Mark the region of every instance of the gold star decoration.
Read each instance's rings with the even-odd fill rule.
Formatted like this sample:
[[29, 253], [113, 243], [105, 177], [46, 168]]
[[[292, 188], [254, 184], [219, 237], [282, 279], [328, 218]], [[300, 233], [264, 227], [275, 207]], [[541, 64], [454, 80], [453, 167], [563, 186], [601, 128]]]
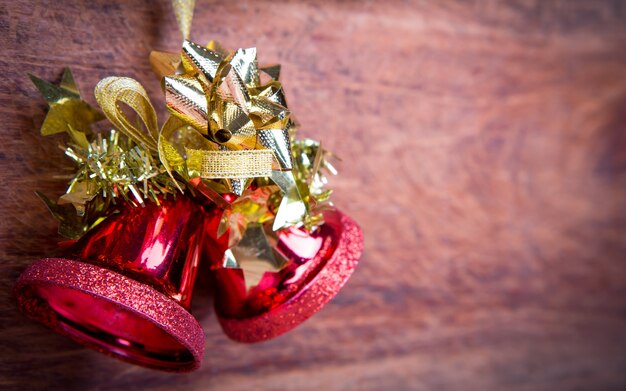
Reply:
[[67, 132], [71, 134], [77, 131], [85, 134], [89, 134], [91, 124], [104, 119], [104, 115], [84, 101], [81, 97], [79, 91], [72, 74], [70, 68], [65, 68], [60, 85], [55, 85], [47, 81], [41, 79], [31, 74], [28, 75], [37, 88], [49, 104], [49, 110], [41, 128], [42, 135], [49, 135], [63, 132]]

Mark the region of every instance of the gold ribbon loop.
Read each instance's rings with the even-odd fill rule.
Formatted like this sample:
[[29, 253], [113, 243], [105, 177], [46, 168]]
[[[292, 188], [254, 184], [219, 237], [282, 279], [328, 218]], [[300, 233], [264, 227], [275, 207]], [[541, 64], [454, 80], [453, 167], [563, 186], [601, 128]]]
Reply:
[[[109, 77], [100, 81], [96, 87], [95, 92], [95, 96], [105, 115], [115, 127], [137, 143], [143, 145], [151, 150], [156, 151], [158, 147], [158, 127], [156, 114], [147, 94], [143, 87], [135, 80], [124, 77]], [[143, 123], [147, 131], [147, 133], [132, 123], [128, 118], [119, 104], [120, 102], [127, 105], [136, 112], [138, 117]]]

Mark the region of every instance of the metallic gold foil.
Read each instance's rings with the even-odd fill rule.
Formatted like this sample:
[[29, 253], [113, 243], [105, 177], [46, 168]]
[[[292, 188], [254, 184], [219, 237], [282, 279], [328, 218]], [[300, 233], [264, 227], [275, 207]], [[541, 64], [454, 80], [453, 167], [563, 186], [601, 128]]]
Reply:
[[205, 77], [201, 80], [207, 83], [212, 82], [215, 77], [217, 71], [224, 58], [221, 54], [187, 40], [184, 40], [182, 47], [182, 63], [186, 73], [194, 75], [200, 73]]
[[260, 81], [257, 59], [256, 48], [241, 49], [240, 48], [230, 55], [227, 60], [241, 78], [243, 82], [247, 87], [254, 88], [259, 85]]
[[277, 272], [287, 265], [287, 260], [274, 250], [264, 230], [262, 225], [256, 224], [248, 226], [243, 236], [239, 242], [230, 249], [231, 252], [226, 261], [229, 267], [235, 267], [243, 269], [244, 278], [247, 289], [256, 286], [266, 272]]
[[292, 171], [282, 171], [274, 170], [272, 174], [271, 178], [280, 188], [284, 195], [275, 217], [272, 229], [276, 230], [293, 225], [298, 225], [303, 222], [307, 213], [307, 209], [299, 190]]
[[65, 68], [60, 86], [56, 86], [33, 75], [29, 75], [32, 81], [49, 104], [49, 111], [42, 125], [41, 130], [42, 135], [48, 135], [63, 132], [70, 132], [69, 126], [76, 131], [84, 133], [89, 133], [91, 124], [104, 119], [104, 115], [82, 100], [70, 69]]
[[177, 117], [195, 128], [201, 133], [206, 134], [208, 130], [208, 111], [206, 98], [202, 87], [199, 81], [194, 77], [183, 75], [178, 76], [167, 76], [163, 78], [163, 86], [165, 93], [166, 102], [171, 114]]
[[[228, 189], [240, 197], [250, 182], [249, 178], [267, 176], [275, 182], [283, 193], [283, 200], [276, 215], [275, 229], [302, 222], [308, 210], [301, 197], [293, 174], [289, 172], [293, 167], [289, 132], [293, 125], [281, 85], [277, 80], [280, 70], [279, 65], [259, 69], [255, 48], [237, 50], [227, 55], [224, 49], [213, 41], [206, 47], [185, 40], [183, 44], [181, 57], [185, 75], [165, 77], [164, 84], [167, 105], [171, 113], [192, 126], [218, 146], [217, 150], [205, 151], [190, 150], [187, 157], [189, 167], [199, 171], [203, 179], [227, 178]], [[261, 85], [261, 71], [270, 78], [265, 85]], [[257, 151], [270, 151], [274, 159], [266, 160], [267, 155]]]
[[176, 53], [165, 52], [157, 51], [151, 51], [149, 58], [150, 63], [152, 67], [153, 72], [160, 78], [166, 76], [170, 76], [175, 74], [181, 64], [181, 58], [180, 54]]
[[274, 153], [275, 160], [276, 164], [274, 165], [273, 169], [280, 171], [287, 170], [291, 170], [292, 168], [291, 146], [287, 129], [262, 129], [257, 132], [257, 143], [268, 149]]
[[311, 139], [305, 139], [301, 140], [295, 140], [292, 144], [294, 167], [293, 172], [296, 185], [306, 206], [308, 212], [305, 216], [303, 222], [305, 228], [310, 231], [314, 229], [323, 222], [322, 212], [333, 205], [330, 201], [331, 190], [324, 189], [328, 182], [327, 175], [336, 175], [337, 171], [328, 159], [332, 156], [328, 151], [324, 150], [319, 142]]

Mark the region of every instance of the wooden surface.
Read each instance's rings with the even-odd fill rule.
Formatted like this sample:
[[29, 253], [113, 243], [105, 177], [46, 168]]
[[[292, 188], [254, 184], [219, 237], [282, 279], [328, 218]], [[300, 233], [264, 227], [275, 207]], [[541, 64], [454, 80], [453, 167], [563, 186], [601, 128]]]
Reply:
[[302, 134], [318, 138], [344, 159], [334, 183], [336, 203], [363, 225], [366, 241], [361, 265], [347, 286], [326, 308], [288, 335], [255, 346], [230, 342], [219, 329], [204, 287], [196, 297], [194, 311], [208, 335], [204, 368], [190, 375], [166, 374], [127, 365], [81, 347], [28, 320], [18, 312], [9, 289], [25, 266], [55, 249], [55, 223], [33, 192], [37, 189], [52, 195], [61, 193], [65, 184], [52, 178], [68, 163], [51, 140], [37, 134], [47, 106], [27, 79], [26, 72], [57, 81], [64, 66], [70, 65], [87, 101], [94, 102], [92, 91], [99, 78], [111, 75], [133, 76], [144, 84], [158, 106], [162, 104], [161, 92], [146, 60], [150, 49], [178, 50], [179, 37], [168, 1], [3, 1], [0, 5], [0, 99], [1, 221], [0, 389], [200, 390], [626, 390], [626, 4], [621, 1], [453, 1], [199, 2], [191, 38], [203, 43], [214, 37], [230, 48], [258, 46], [261, 63], [281, 62], [289, 104], [303, 125]]

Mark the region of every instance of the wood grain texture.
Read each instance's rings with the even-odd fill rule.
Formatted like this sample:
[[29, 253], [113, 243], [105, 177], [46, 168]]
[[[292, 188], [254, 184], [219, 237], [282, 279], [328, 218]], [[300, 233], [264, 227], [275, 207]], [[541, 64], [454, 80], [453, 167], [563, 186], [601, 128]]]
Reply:
[[28, 71], [46, 79], [59, 79], [63, 67], [70, 64], [87, 100], [93, 103], [92, 89], [101, 77], [124, 74], [142, 81], [158, 106], [164, 101], [146, 58], [151, 49], [177, 50], [179, 38], [168, 1], [47, 1], [0, 2], [0, 99], [1, 221], [0, 380], [1, 389], [308, 390], [624, 390], [626, 383], [626, 3], [619, 1], [333, 1], [317, 2], [249, 1], [199, 2], [191, 38], [201, 42], [214, 38], [231, 48], [257, 45], [262, 63], [281, 62], [289, 104], [303, 126], [303, 134], [318, 138], [343, 158], [340, 176], [333, 181], [336, 203], [362, 224], [366, 240], [362, 264], [344, 290], [321, 312], [289, 334], [264, 344], [244, 345], [231, 342], [220, 331], [204, 287], [196, 297], [194, 311], [208, 335], [204, 368], [190, 375], [171, 375], [126, 365], [83, 348], [29, 321], [18, 312], [9, 289], [25, 265], [55, 249], [55, 223], [33, 192], [38, 189], [52, 195], [61, 193], [65, 185], [52, 177], [68, 164], [52, 141], [37, 134], [47, 107], [25, 75]]

